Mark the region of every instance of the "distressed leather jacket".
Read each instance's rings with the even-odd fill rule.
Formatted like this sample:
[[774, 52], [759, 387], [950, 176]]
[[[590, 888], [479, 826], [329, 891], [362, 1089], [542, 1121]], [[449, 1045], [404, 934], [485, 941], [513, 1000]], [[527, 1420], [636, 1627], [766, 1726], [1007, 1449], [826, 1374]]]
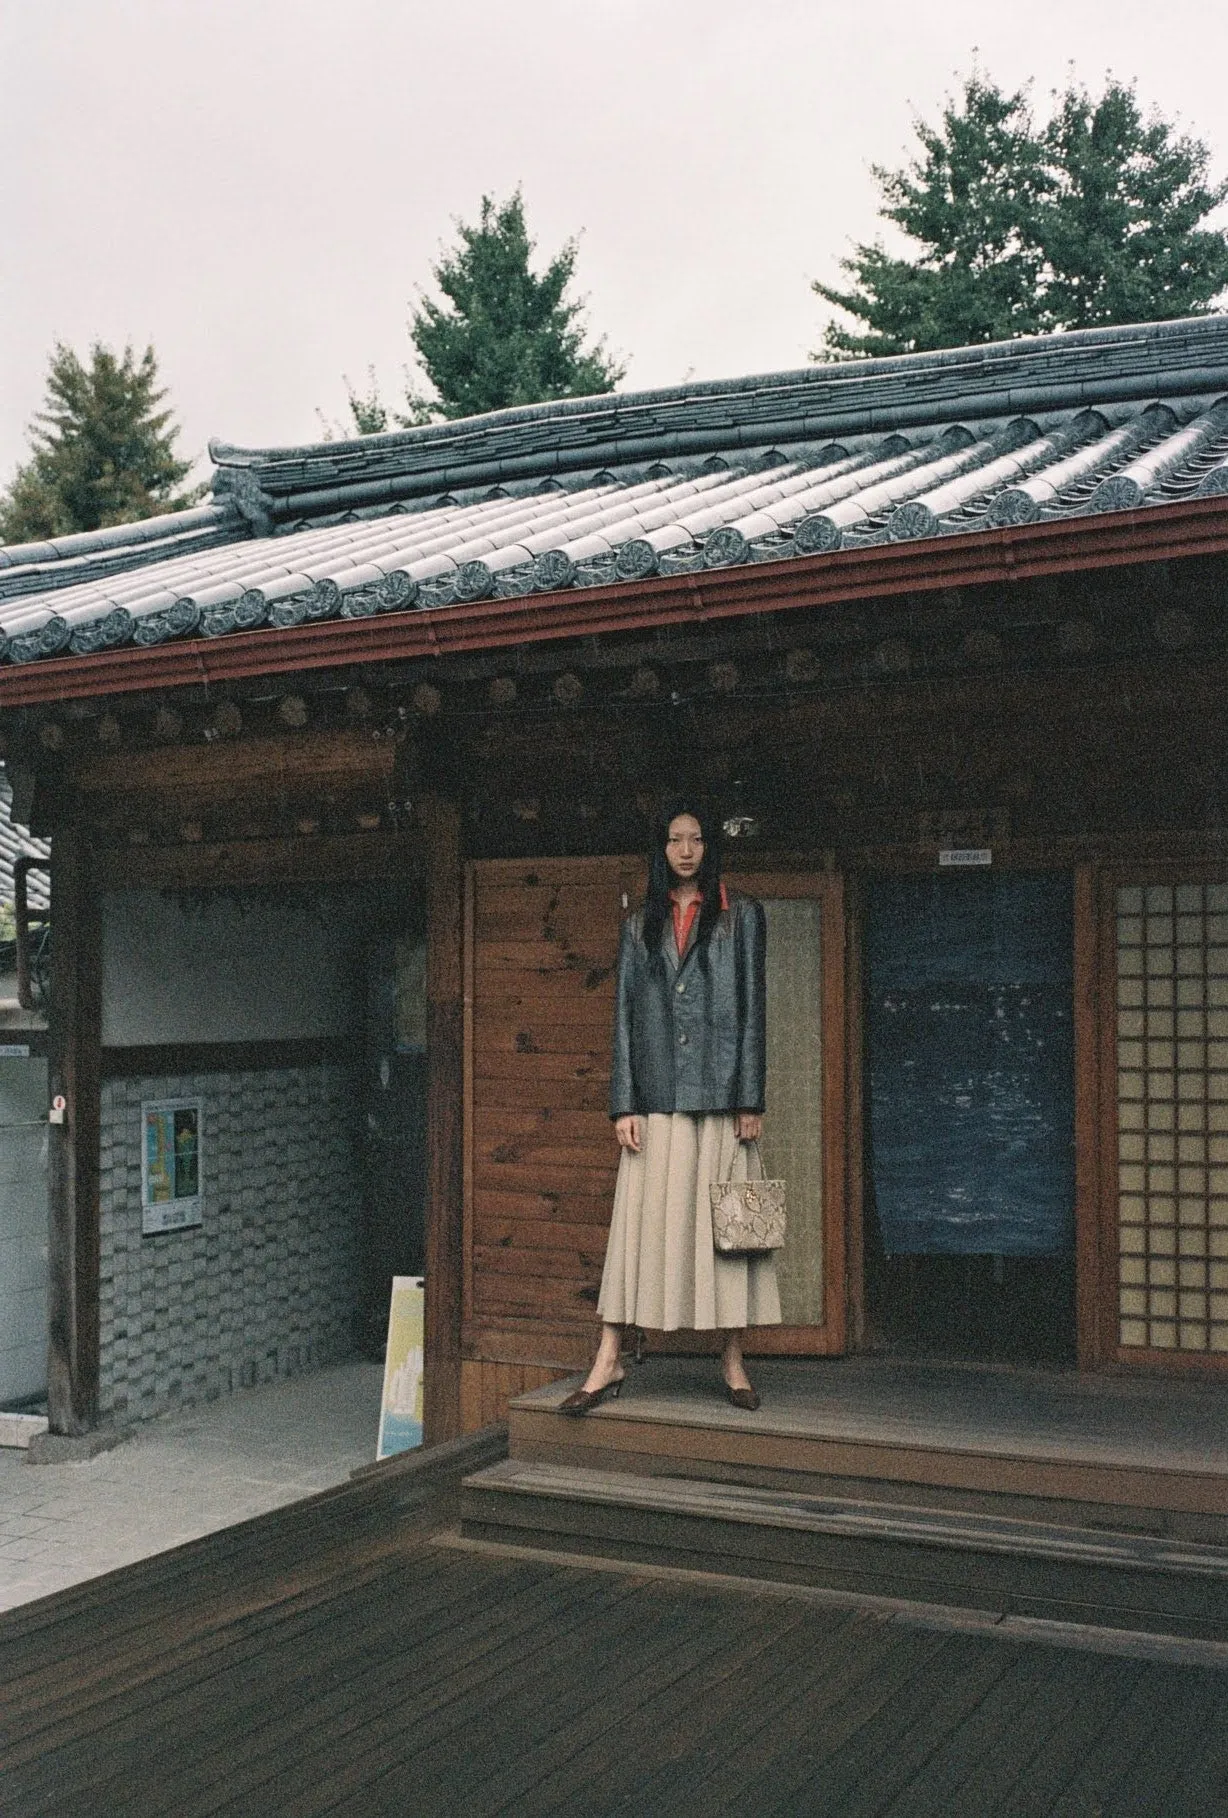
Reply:
[[728, 907], [721, 911], [708, 944], [706, 962], [693, 936], [680, 961], [668, 917], [659, 955], [650, 955], [643, 939], [643, 911], [636, 911], [625, 920], [619, 948], [609, 1115], [687, 1112], [691, 1114], [764, 1110], [766, 1073], [765, 974], [766, 923], [763, 908], [755, 899], [728, 892]]

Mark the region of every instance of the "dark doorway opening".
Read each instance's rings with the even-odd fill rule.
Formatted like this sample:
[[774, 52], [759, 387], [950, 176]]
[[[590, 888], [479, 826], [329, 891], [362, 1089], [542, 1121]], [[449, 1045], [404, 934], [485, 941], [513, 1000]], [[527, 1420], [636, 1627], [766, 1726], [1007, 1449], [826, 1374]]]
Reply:
[[869, 892], [866, 932], [866, 1305], [871, 1344], [906, 1354], [1065, 1367], [1075, 1353], [1072, 963], [1072, 902], [1067, 876], [977, 872], [875, 880]]
[[356, 1335], [359, 1348], [373, 1360], [384, 1357], [393, 1277], [422, 1275], [424, 1269], [427, 1065], [425, 1019], [425, 927], [421, 900], [389, 892], [389, 900], [376, 905], [366, 943], [366, 1016], [360, 1109], [364, 1188]]

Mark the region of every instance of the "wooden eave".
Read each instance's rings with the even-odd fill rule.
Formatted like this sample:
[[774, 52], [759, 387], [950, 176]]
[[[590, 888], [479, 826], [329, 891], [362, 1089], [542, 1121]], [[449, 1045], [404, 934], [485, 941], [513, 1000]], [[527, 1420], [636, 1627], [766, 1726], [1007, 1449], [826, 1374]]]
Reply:
[[887, 544], [514, 599], [489, 599], [443, 609], [328, 622], [58, 659], [0, 670], [0, 710], [68, 700], [227, 682], [318, 669], [422, 659], [543, 642], [827, 606], [854, 600], [1003, 584], [1089, 571], [1228, 553], [1228, 497], [1210, 497], [1098, 516], [1083, 516], [905, 543]]

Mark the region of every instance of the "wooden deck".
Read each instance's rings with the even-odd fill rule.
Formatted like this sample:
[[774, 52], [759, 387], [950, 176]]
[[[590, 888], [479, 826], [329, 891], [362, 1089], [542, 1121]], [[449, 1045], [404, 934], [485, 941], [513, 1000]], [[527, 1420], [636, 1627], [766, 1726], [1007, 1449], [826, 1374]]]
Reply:
[[574, 1813], [670, 1818], [727, 1813], [891, 1815], [1198, 1818], [1228, 1812], [1228, 1672], [1195, 1643], [1041, 1646], [983, 1624], [966, 1630], [824, 1595], [599, 1562], [583, 1564], [464, 1546], [455, 1537], [458, 1478], [503, 1451], [498, 1436], [370, 1470], [352, 1484], [0, 1618], [0, 1809], [14, 1818], [295, 1818]]

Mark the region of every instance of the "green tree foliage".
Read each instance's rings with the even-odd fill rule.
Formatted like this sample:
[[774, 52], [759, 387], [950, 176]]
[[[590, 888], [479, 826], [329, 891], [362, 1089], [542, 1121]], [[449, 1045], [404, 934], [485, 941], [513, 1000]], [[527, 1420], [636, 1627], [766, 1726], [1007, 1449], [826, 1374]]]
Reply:
[[814, 283], [815, 292], [854, 320], [853, 328], [830, 321], [818, 359], [841, 359], [963, 345], [1067, 328], [1167, 319], [1206, 312], [1228, 285], [1228, 235], [1204, 224], [1228, 193], [1228, 182], [1212, 182], [1208, 148], [1155, 114], [1144, 116], [1133, 88], [1110, 79], [1098, 100], [1073, 83], [1059, 96], [1049, 121], [1036, 125], [1025, 89], [1009, 94], [974, 72], [935, 128], [915, 122], [921, 152], [900, 170], [873, 167], [882, 197], [881, 213], [919, 247], [914, 258], [895, 257], [880, 244], [858, 244], [841, 265], [853, 282], [845, 289]]
[[[364, 394], [357, 391], [347, 376], [343, 375], [347, 391], [348, 405], [356, 433], [361, 436], [382, 433], [388, 430], [391, 424], [390, 413], [381, 396], [373, 366], [368, 368], [368, 391]], [[331, 430], [326, 439], [334, 439]]]
[[7, 542], [21, 542], [100, 528], [181, 509], [201, 495], [177, 493], [192, 464], [175, 458], [174, 446], [178, 433], [170, 410], [160, 408], [167, 394], [158, 385], [157, 360], [152, 346], [137, 360], [130, 345], [120, 357], [98, 342], [92, 347], [88, 366], [71, 349], [58, 342], [49, 363], [46, 403], [31, 425], [32, 456], [18, 471], [0, 503], [0, 534]]
[[421, 292], [410, 322], [410, 336], [432, 392], [418, 391], [407, 381], [405, 413], [389, 412], [371, 375], [368, 393], [360, 396], [347, 381], [350, 412], [357, 434], [376, 433], [393, 425], [409, 427], [435, 420], [460, 418], [510, 406], [610, 392], [626, 370], [609, 357], [604, 341], [585, 347], [584, 301], [568, 298], [578, 255], [578, 241], [569, 239], [538, 274], [530, 265], [536, 245], [529, 235], [519, 188], [504, 203], [484, 195], [477, 225], [456, 221], [458, 241], [431, 270], [443, 299], [438, 301]]
[[[433, 268], [433, 276], [445, 300], [440, 304], [422, 293], [411, 321], [411, 338], [444, 417], [457, 418], [514, 405], [610, 392], [625, 371], [607, 358], [604, 342], [584, 349], [583, 303], [567, 298], [578, 255], [578, 241], [569, 239], [537, 276], [529, 266], [535, 245], [528, 234], [521, 191], [517, 189], [505, 203], [484, 195], [477, 226], [457, 221], [458, 245]], [[433, 401], [411, 397], [410, 404], [432, 408]]]
[[1045, 130], [1044, 142], [1055, 189], [1044, 215], [1044, 249], [1049, 268], [1045, 297], [1054, 322], [1071, 328], [1168, 319], [1206, 312], [1228, 285], [1228, 234], [1200, 225], [1228, 195], [1228, 181], [1212, 182], [1208, 147], [1190, 135], [1175, 136], [1172, 126], [1155, 114], [1143, 117], [1134, 90], [1111, 81], [1099, 101], [1092, 102], [1085, 90], [1067, 89]]

